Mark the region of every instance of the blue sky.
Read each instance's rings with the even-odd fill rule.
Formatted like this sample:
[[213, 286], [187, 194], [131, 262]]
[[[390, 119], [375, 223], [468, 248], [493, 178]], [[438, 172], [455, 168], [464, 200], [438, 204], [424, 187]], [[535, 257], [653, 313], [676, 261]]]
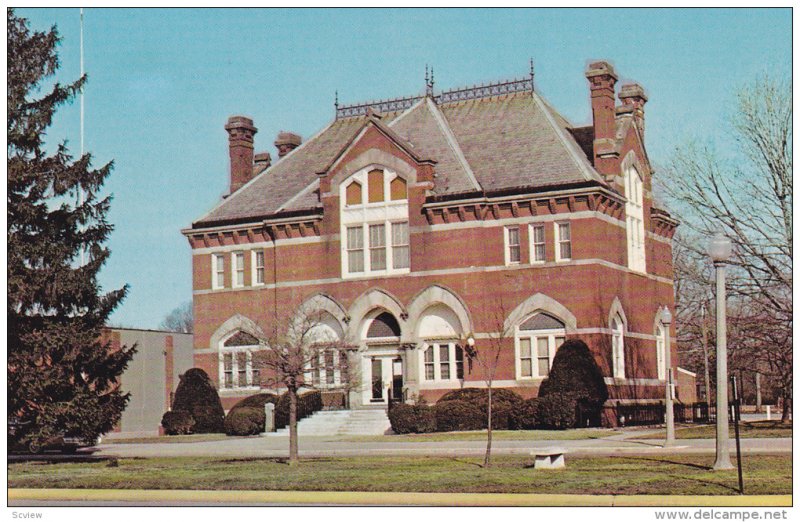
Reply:
[[[791, 10], [785, 9], [648, 9], [440, 10], [92, 9], [85, 10], [85, 67], [90, 79], [85, 92], [85, 143], [98, 165], [113, 159], [116, 166], [105, 187], [114, 197], [109, 218], [116, 228], [108, 244], [113, 253], [99, 280], [107, 290], [130, 283], [130, 295], [111, 318], [112, 323], [154, 329], [169, 311], [191, 298], [191, 259], [189, 245], [180, 232], [216, 204], [228, 185], [227, 136], [222, 126], [233, 113], [251, 116], [258, 130], [255, 149], [277, 155], [272, 143], [280, 129], [310, 137], [333, 118], [335, 90], [342, 104], [422, 93], [425, 65], [433, 65], [437, 90], [527, 75], [530, 57], [535, 61], [537, 89], [573, 124], [591, 121], [587, 84], [583, 74], [587, 61], [604, 58], [614, 63], [621, 80], [638, 81], [651, 98], [646, 107], [648, 151], [655, 166], [667, 164], [671, 150], [697, 137], [719, 134], [737, 88], [763, 72], [791, 72]], [[79, 76], [79, 9], [25, 9], [17, 10], [39, 31], [56, 24], [63, 40], [59, 50], [62, 65], [55, 80], [68, 83]], [[51, 145], [65, 139], [76, 156], [80, 146], [78, 101], [62, 109], [47, 136]]]

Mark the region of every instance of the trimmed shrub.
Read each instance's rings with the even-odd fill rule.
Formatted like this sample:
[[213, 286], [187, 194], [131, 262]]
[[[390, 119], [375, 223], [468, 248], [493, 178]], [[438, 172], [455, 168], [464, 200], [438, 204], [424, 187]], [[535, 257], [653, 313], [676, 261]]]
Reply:
[[[505, 430], [511, 427], [510, 417], [514, 411], [521, 407], [524, 399], [512, 390], [500, 388], [496, 389], [492, 388], [492, 425], [493, 429]], [[437, 404], [450, 401], [463, 401], [476, 405], [483, 412], [482, 427], [478, 429], [485, 429], [487, 425], [488, 397], [488, 389], [480, 388], [463, 388], [465, 389], [456, 390], [449, 392], [439, 399]]]
[[576, 394], [566, 393], [561, 394], [552, 394], [538, 398], [536, 408], [535, 425], [548, 429], [562, 430], [577, 427], [578, 419], [578, 406], [579, 401]]
[[468, 431], [484, 429], [486, 422], [485, 413], [478, 405], [465, 401], [451, 400], [449, 401], [439, 402], [433, 407], [436, 420], [436, 427], [437, 431]]
[[265, 413], [263, 408], [245, 406], [236, 409], [232, 409], [225, 418], [224, 425], [226, 435], [235, 435], [239, 436], [256, 435], [264, 432], [265, 424]]
[[[323, 406], [321, 392], [315, 390], [297, 396], [297, 422], [310, 415], [321, 410]], [[281, 395], [276, 404], [275, 413], [275, 425], [276, 429], [280, 429], [289, 425], [289, 412], [290, 400], [288, 392]]]
[[182, 410], [188, 412], [195, 421], [193, 433], [224, 433], [224, 411], [217, 390], [206, 373], [202, 369], [193, 368], [188, 370], [180, 377], [180, 381], [176, 390], [173, 405], [173, 410]]
[[237, 402], [231, 409], [229, 413], [237, 409], [247, 407], [256, 408], [260, 408], [263, 413], [265, 404], [269, 403], [276, 404], [278, 400], [278, 396], [270, 393], [261, 393], [259, 394], [251, 395]]
[[579, 420], [581, 426], [600, 426], [602, 407], [608, 397], [608, 391], [602, 373], [588, 347], [581, 339], [573, 339], [565, 342], [558, 350], [554, 358], [552, 368], [548, 378], [542, 382], [539, 391], [539, 397], [543, 398], [552, 395], [560, 395], [569, 394], [580, 403], [580, 416]]
[[189, 412], [180, 410], [166, 411], [161, 420], [161, 425], [164, 429], [167, 435], [180, 435], [192, 433], [192, 429], [195, 424], [194, 420]]
[[539, 427], [539, 398], [532, 398], [523, 401], [521, 405], [511, 413], [509, 421], [511, 429], [526, 430], [535, 429]]
[[396, 434], [415, 433], [428, 433], [436, 431], [436, 418], [434, 409], [426, 405], [397, 404], [390, 409], [388, 414], [392, 429]]

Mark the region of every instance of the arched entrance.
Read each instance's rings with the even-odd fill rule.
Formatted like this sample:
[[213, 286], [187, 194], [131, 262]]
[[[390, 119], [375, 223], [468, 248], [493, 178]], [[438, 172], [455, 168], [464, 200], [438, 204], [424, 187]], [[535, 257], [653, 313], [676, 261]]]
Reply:
[[400, 343], [401, 331], [399, 323], [393, 314], [383, 309], [376, 309], [367, 315], [362, 326], [362, 341], [365, 346], [362, 359], [362, 380], [364, 384], [361, 400], [362, 405], [385, 405], [391, 401], [401, 401], [403, 397], [403, 361], [401, 356]]

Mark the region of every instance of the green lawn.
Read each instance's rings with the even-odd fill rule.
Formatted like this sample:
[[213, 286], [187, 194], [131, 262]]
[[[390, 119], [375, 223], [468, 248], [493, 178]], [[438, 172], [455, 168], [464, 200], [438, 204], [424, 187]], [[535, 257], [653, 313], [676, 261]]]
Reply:
[[[792, 422], [782, 423], [779, 421], [755, 421], [740, 423], [740, 437], [745, 438], [792, 438]], [[690, 426], [680, 426], [676, 427], [676, 439], [689, 439], [712, 438], [716, 438], [716, 427], [713, 423], [708, 425]], [[641, 439], [665, 439], [665, 431], [662, 430], [657, 433], [652, 433], [634, 438]], [[734, 437], [734, 428], [732, 423], [730, 426], [730, 436]]]
[[[556, 430], [493, 430], [493, 440], [580, 440], [604, 438], [620, 432], [611, 429], [590, 428], [586, 429]], [[459, 441], [484, 441], [487, 437], [486, 429], [479, 431], [449, 432], [418, 434], [359, 436], [348, 437], [342, 440], [354, 442], [426, 442]]]
[[[118, 459], [116, 467], [105, 461], [49, 463], [43, 460], [8, 464], [8, 488], [49, 488], [251, 490], [446, 492], [612, 494], [736, 495], [737, 475], [735, 470], [720, 472], [710, 471], [714, 456], [622, 457], [571, 457], [567, 454], [567, 468], [563, 470], [536, 470], [530, 467], [530, 458], [518, 456], [498, 456], [493, 459], [495, 465], [489, 469], [481, 468], [481, 458], [420, 457], [306, 458], [297, 466], [290, 466], [280, 459], [168, 458], [140, 459]], [[791, 494], [791, 456], [745, 456], [744, 463], [745, 488], [748, 494]]]

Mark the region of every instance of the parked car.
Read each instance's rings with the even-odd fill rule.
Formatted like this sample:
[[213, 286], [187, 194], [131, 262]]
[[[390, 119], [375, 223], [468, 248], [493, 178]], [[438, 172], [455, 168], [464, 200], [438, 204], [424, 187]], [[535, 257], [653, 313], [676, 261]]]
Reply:
[[92, 446], [100, 442], [98, 437], [98, 441], [88, 441], [81, 437], [73, 436], [66, 434], [62, 434], [48, 438], [44, 443], [32, 442], [26, 444], [16, 440], [15, 434], [23, 424], [18, 421], [8, 420], [8, 452], [37, 454], [47, 451], [58, 451], [64, 453], [71, 454], [76, 452], [78, 448], [83, 447]]

